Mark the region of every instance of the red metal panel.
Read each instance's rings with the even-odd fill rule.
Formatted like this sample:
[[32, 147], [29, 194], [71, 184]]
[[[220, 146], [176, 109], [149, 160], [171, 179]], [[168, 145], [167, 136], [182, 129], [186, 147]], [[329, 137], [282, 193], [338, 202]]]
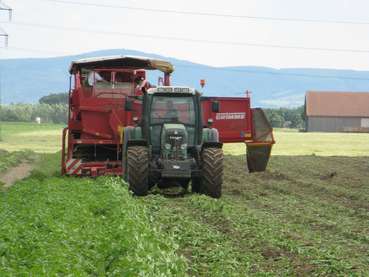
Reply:
[[[213, 121], [212, 127], [218, 129], [219, 133], [220, 141], [224, 143], [231, 142], [243, 142], [252, 138], [252, 131], [250, 103], [250, 98], [246, 97], [209, 97], [202, 100], [203, 118], [204, 125], [207, 125], [208, 120], [210, 117]], [[219, 112], [213, 112], [212, 110], [212, 102], [219, 102]]]

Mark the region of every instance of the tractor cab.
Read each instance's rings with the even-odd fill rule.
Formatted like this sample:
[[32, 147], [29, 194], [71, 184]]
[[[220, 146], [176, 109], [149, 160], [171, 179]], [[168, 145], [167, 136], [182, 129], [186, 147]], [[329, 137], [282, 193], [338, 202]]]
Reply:
[[147, 137], [152, 147], [153, 155], [166, 159], [176, 159], [183, 160], [187, 158], [187, 149], [201, 143], [201, 117], [199, 96], [194, 90], [186, 87], [160, 87], [150, 89], [146, 95], [146, 99], [144, 99], [144, 114], [146, 117], [144, 120], [145, 124], [144, 129]]

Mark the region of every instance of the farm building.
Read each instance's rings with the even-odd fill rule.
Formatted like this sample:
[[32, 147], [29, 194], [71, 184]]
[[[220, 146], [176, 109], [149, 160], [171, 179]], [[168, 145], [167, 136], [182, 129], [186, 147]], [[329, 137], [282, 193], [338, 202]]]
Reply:
[[328, 92], [310, 91], [306, 93], [305, 103], [306, 123], [306, 131], [311, 132], [369, 132], [369, 93], [336, 92]]

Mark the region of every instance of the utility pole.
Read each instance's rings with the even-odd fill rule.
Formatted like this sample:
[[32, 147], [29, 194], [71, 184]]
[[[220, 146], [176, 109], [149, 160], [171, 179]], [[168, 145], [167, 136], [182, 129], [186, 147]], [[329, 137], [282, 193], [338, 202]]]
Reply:
[[[1, 0], [0, 1], [0, 12], [7, 12], [9, 17], [9, 21], [11, 21], [12, 17], [12, 8], [10, 7]], [[4, 45], [5, 49], [8, 45], [8, 35], [5, 30], [3, 30], [0, 26], [0, 35], [2, 38], [3, 36], [5, 40]], [[2, 108], [2, 69], [0, 65], [0, 112]], [[0, 118], [0, 142], [3, 140], [2, 135], [2, 118]]]
[[[9, 22], [12, 18], [12, 11], [13, 11], [11, 7], [10, 7], [1, 0], [0, 1], [0, 12], [4, 12], [8, 13]], [[4, 29], [0, 27], [0, 35], [2, 38], [3, 36], [5, 40], [4, 44], [6, 48], [8, 45], [8, 35]]]

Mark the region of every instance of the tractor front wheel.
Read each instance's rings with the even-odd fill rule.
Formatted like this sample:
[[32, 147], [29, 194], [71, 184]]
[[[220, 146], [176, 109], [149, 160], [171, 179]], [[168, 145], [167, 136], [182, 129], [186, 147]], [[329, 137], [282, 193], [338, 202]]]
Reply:
[[144, 146], [132, 146], [127, 148], [127, 180], [129, 184], [129, 189], [137, 196], [142, 196], [147, 195], [149, 188], [149, 184], [148, 180], [149, 174], [149, 159], [148, 148]]
[[201, 194], [203, 193], [211, 197], [216, 198], [220, 198], [222, 189], [223, 177], [223, 152], [221, 148], [205, 148], [202, 152], [202, 177], [199, 189]]

